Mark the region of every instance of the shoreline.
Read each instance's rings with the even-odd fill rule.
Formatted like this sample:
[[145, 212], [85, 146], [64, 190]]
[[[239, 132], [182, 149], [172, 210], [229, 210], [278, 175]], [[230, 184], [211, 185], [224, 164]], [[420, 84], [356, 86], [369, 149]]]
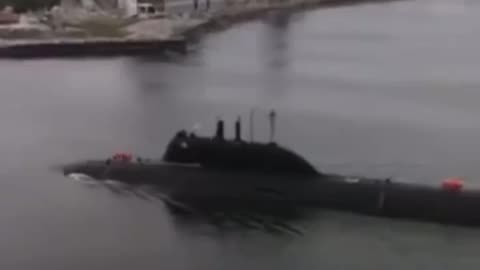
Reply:
[[404, 0], [294, 0], [294, 2], [283, 5], [273, 6], [259, 6], [237, 12], [232, 14], [230, 13], [220, 14], [211, 18], [203, 23], [189, 28], [181, 32], [180, 35], [190, 41], [199, 39], [206, 35], [225, 30], [237, 24], [243, 23], [264, 18], [264, 17], [272, 12], [281, 11], [290, 14], [304, 12], [311, 10], [330, 8], [351, 6], [363, 4], [377, 4], [401, 1], [406, 1]]
[[159, 55], [171, 52], [186, 54], [190, 44], [209, 34], [225, 30], [237, 24], [263, 18], [273, 12], [279, 11], [290, 14], [323, 8], [368, 4], [386, 3], [401, 0], [291, 0], [287, 2], [273, 4], [266, 0], [250, 0], [256, 2], [251, 2], [224, 7], [214, 11], [212, 15], [193, 24], [194, 19], [188, 18], [192, 25], [184, 26], [182, 30], [174, 31], [166, 38], [98, 38], [76, 39], [53, 39], [37, 40], [19, 39], [5, 40], [4, 44], [0, 44], [0, 58], [38, 58], [61, 57], [91, 57], [114, 56]]

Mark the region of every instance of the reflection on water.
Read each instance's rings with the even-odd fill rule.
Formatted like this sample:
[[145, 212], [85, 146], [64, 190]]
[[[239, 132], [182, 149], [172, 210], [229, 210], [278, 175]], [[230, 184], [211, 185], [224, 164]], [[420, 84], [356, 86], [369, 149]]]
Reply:
[[266, 92], [272, 97], [281, 97], [290, 87], [287, 75], [289, 68], [289, 26], [291, 19], [291, 15], [286, 13], [278, 12], [279, 13], [274, 13], [267, 17], [264, 41], [264, 51], [263, 56], [265, 63], [265, 70], [268, 72], [264, 75]]

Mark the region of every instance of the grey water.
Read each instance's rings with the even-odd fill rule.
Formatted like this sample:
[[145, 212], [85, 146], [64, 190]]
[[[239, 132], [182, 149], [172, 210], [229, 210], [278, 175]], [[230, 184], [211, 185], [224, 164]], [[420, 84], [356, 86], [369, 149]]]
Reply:
[[142, 156], [157, 157], [162, 154], [166, 143], [177, 130], [200, 125], [200, 134], [212, 134], [216, 117], [227, 120], [228, 135], [233, 137], [233, 121], [240, 114], [246, 124], [250, 110], [255, 107], [255, 140], [268, 140], [267, 110], [274, 108], [278, 115], [277, 141], [303, 155], [320, 169], [329, 172], [393, 178], [436, 185], [447, 176], [464, 176], [467, 186], [480, 185], [480, 78], [477, 73], [480, 68], [479, 47], [480, 5], [477, 1], [457, 0], [420, 0], [324, 9], [295, 15], [282, 25], [276, 25], [269, 19], [247, 23], [207, 37], [186, 57], [38, 60], [0, 61], [0, 237], [0, 268], [6, 269], [362, 269], [478, 269], [480, 262], [478, 254], [480, 234], [478, 230], [412, 222], [386, 220], [325, 211], [313, 218], [293, 224], [304, 232], [302, 236], [268, 234], [261, 231], [239, 230], [225, 231], [200, 222], [192, 224], [180, 221], [169, 213], [160, 201], [147, 201], [70, 180], [50, 169], [59, 164], [91, 158], [106, 158], [118, 151], [128, 151]]

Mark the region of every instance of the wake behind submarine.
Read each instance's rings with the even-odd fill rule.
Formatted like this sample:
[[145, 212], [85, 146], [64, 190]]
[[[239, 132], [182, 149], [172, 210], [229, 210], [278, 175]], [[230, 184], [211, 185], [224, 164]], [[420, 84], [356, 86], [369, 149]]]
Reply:
[[235, 137], [227, 140], [224, 135], [224, 122], [218, 119], [216, 132], [213, 137], [202, 137], [184, 130], [179, 131], [169, 143], [163, 156], [160, 160], [135, 159], [129, 154], [119, 153], [106, 160], [91, 160], [65, 166], [63, 170], [64, 175], [83, 174], [99, 181], [111, 179], [131, 185], [152, 185], [161, 189], [163, 193], [180, 201], [212, 203], [219, 207], [238, 204], [260, 207], [266, 205], [276, 205], [280, 208], [290, 206], [301, 208], [330, 209], [388, 218], [396, 218], [468, 226], [480, 226], [480, 189], [466, 188], [461, 180], [453, 178], [445, 180], [437, 186], [394, 181], [393, 179], [377, 179], [329, 174], [318, 171], [300, 155], [273, 142], [274, 124], [275, 115], [270, 113], [271, 141], [267, 143], [246, 141], [241, 138], [241, 124], [239, 119], [235, 124]]

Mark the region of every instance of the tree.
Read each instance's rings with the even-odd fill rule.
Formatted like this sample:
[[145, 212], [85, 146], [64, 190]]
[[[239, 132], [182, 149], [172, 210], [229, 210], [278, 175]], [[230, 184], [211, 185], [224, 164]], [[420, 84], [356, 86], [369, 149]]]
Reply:
[[30, 10], [36, 10], [44, 8], [49, 8], [60, 3], [61, 0], [0, 0], [0, 7], [3, 8], [7, 6], [12, 6], [16, 12], [24, 12]]

